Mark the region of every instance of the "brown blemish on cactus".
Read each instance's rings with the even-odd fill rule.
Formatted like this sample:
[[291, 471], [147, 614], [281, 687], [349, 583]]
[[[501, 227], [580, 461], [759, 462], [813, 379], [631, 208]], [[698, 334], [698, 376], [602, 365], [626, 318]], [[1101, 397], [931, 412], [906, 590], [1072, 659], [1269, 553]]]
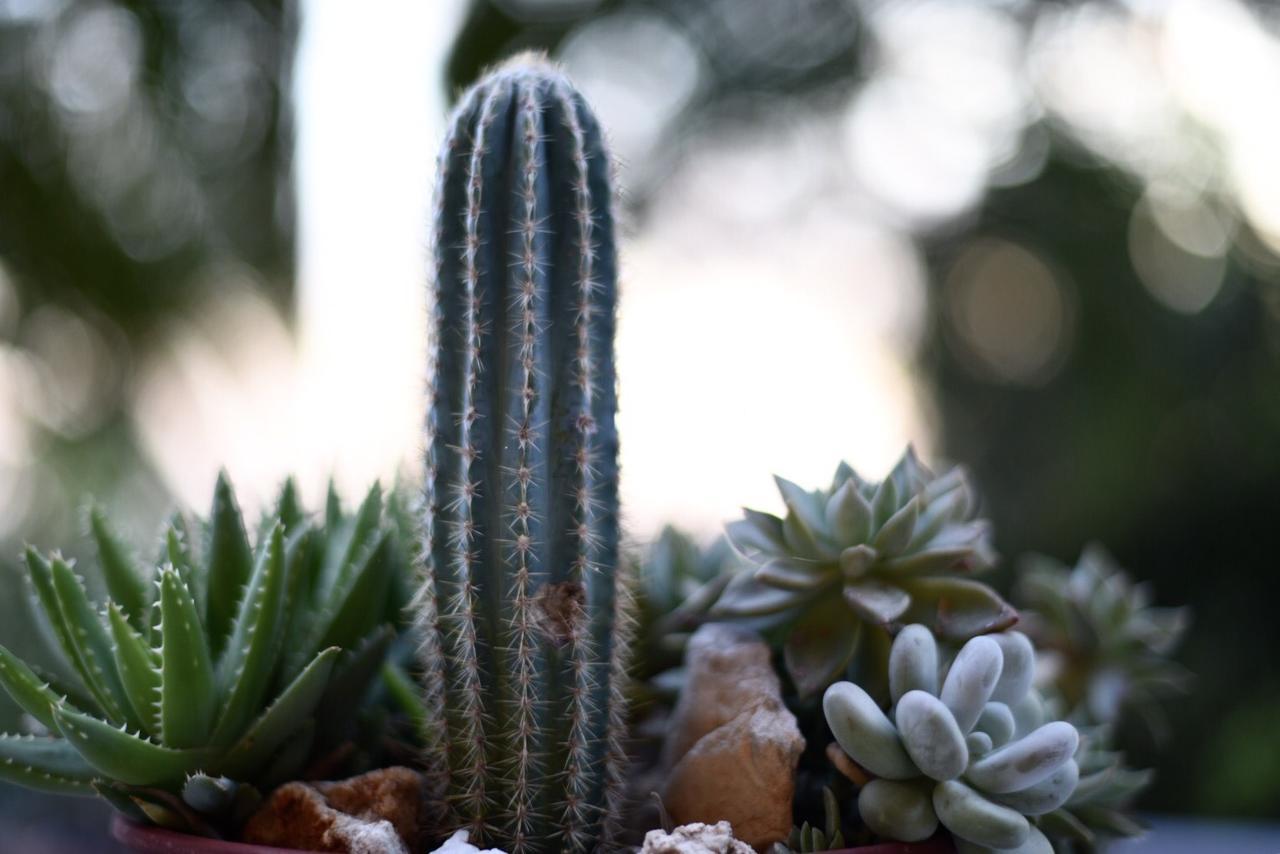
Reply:
[[537, 592], [535, 600], [535, 618], [537, 627], [555, 646], [564, 646], [577, 637], [585, 621], [586, 592], [583, 584], [575, 581], [544, 584]]

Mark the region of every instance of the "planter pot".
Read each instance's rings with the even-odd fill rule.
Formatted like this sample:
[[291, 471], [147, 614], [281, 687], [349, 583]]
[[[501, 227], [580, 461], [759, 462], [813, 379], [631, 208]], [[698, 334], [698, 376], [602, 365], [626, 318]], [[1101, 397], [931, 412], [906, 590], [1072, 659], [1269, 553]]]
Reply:
[[825, 854], [955, 854], [956, 849], [950, 837], [944, 834], [939, 834], [925, 841], [914, 843], [892, 842], [879, 843], [871, 845], [829, 851]]
[[119, 815], [114, 815], [111, 827], [112, 836], [127, 849], [138, 854], [298, 854], [298, 850], [256, 845], [185, 834], [153, 826], [143, 825], [130, 821]]

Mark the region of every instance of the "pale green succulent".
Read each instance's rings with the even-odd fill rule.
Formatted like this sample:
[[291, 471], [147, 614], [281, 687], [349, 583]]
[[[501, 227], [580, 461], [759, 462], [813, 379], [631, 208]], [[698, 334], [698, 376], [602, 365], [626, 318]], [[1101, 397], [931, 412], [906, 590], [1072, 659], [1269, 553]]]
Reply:
[[704, 546], [691, 536], [667, 524], [636, 560], [638, 619], [634, 675], [641, 680], [655, 680], [659, 689], [678, 688], [681, 680], [678, 672], [690, 634], [706, 619], [708, 612], [738, 568], [738, 558], [723, 536]]
[[1190, 622], [1187, 608], [1152, 607], [1150, 588], [1134, 582], [1099, 544], [1087, 545], [1074, 569], [1039, 555], [1025, 560], [1014, 589], [1015, 599], [1025, 608], [1023, 629], [1036, 641], [1052, 689], [1064, 700], [1070, 717], [1089, 724], [1114, 724], [1125, 707], [1136, 712], [1158, 733], [1164, 727], [1155, 701], [1185, 691], [1191, 675], [1170, 656]]
[[858, 797], [858, 811], [866, 825], [879, 836], [908, 843], [932, 837], [940, 824], [952, 834], [961, 853], [991, 851], [1052, 854], [1051, 844], [1032, 819], [1059, 809], [1073, 795], [1080, 773], [1074, 757], [1080, 740], [1075, 727], [1063, 721], [1044, 721], [1044, 706], [1031, 688], [1035, 665], [1034, 651], [1024, 634], [1008, 632], [970, 639], [959, 651], [939, 685], [938, 648], [932, 633], [922, 625], [911, 625], [900, 631], [892, 646], [888, 673], [893, 704], [888, 717], [865, 691], [851, 682], [837, 683], [826, 691], [822, 708], [839, 746], [873, 778], [863, 786]]
[[284, 488], [275, 511], [264, 520], [253, 548], [228, 480], [219, 477], [208, 523], [193, 523], [177, 515], [167, 529], [158, 567], [144, 571], [96, 509], [89, 514], [105, 601], [94, 602], [70, 560], [26, 551], [27, 574], [52, 641], [51, 658], [63, 658], [76, 679], [71, 686], [56, 684], [0, 646], [0, 684], [41, 729], [41, 735], [0, 735], [0, 779], [43, 790], [76, 794], [99, 793], [133, 817], [212, 834], [252, 793], [288, 779], [352, 717], [367, 682], [376, 674], [392, 634], [386, 622], [394, 575], [407, 569], [376, 485], [354, 516], [345, 516], [332, 495], [325, 518], [313, 522], [304, 515], [291, 482]]
[[1110, 838], [1139, 836], [1146, 828], [1129, 814], [1132, 802], [1151, 782], [1154, 773], [1149, 769], [1137, 770], [1126, 767], [1122, 753], [1109, 749], [1111, 734], [1109, 726], [1096, 726], [1081, 731], [1080, 745], [1075, 758], [1079, 768], [1079, 783], [1069, 799], [1058, 809], [1041, 817], [1041, 827], [1059, 853], [1072, 852], [1091, 854], [1101, 849]]
[[712, 611], [712, 617], [750, 620], [760, 627], [784, 631], [784, 662], [801, 696], [817, 693], [848, 667], [868, 626], [876, 632], [910, 622], [925, 623], [945, 639], [958, 641], [1009, 627], [1017, 618], [1016, 611], [988, 586], [964, 575], [990, 568], [995, 562], [988, 521], [976, 517], [976, 500], [964, 471], [956, 467], [937, 477], [920, 463], [909, 447], [886, 479], [879, 483], [864, 480], [843, 462], [829, 488], [810, 492], [782, 478], [776, 479], [787, 509], [784, 518], [752, 510], [726, 528], [731, 542], [752, 564], [730, 582]]

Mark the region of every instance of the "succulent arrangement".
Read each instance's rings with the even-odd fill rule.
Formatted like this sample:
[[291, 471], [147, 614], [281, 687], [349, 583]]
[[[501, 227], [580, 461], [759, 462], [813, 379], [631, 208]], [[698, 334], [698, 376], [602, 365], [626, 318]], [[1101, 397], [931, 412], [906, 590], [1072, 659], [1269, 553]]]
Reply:
[[787, 509], [784, 517], [751, 510], [726, 528], [730, 540], [752, 566], [730, 581], [712, 611], [717, 617], [745, 619], [760, 627], [782, 627], [785, 666], [802, 697], [817, 693], [848, 667], [865, 636], [868, 643], [885, 644], [884, 630], [914, 622], [926, 623], [942, 637], [955, 641], [1008, 627], [1016, 620], [1016, 612], [992, 588], [965, 576], [990, 568], [995, 562], [988, 521], [976, 517], [977, 501], [963, 469], [955, 468], [937, 476], [921, 464], [910, 446], [883, 482], [866, 481], [844, 462], [837, 468], [830, 488], [808, 491], [785, 479], [775, 478]]
[[129, 815], [212, 835], [255, 803], [257, 794], [298, 774], [315, 749], [348, 722], [355, 705], [336, 698], [357, 697], [374, 674], [390, 640], [387, 602], [394, 575], [404, 573], [395, 531], [384, 519], [381, 494], [376, 485], [354, 516], [345, 516], [334, 500], [322, 520], [307, 517], [290, 482], [285, 485], [275, 509], [259, 526], [255, 544], [251, 542], [228, 479], [219, 477], [207, 522], [175, 516], [166, 531], [160, 560], [149, 570], [134, 558], [98, 510], [90, 511], [90, 526], [98, 552], [97, 577], [109, 594], [105, 601], [93, 601], [71, 561], [27, 550], [28, 579], [54, 645], [47, 657], [64, 659], [76, 676], [75, 684], [59, 685], [0, 647], [0, 684], [44, 733], [0, 736], [0, 778], [54, 792], [89, 794], [97, 791]]
[[[552, 64], [524, 55], [493, 71], [461, 97], [440, 154], [433, 231], [432, 345], [421, 502], [384, 497], [376, 485], [351, 516], [332, 492], [322, 516], [307, 515], [291, 481], [250, 536], [226, 477], [219, 478], [207, 521], [175, 515], [154, 565], [143, 568], [97, 510], [89, 515], [99, 561], [90, 584], [62, 556], [27, 551], [27, 571], [52, 649], [76, 678], [68, 685], [0, 648], [0, 683], [30, 717], [34, 733], [0, 736], [0, 778], [51, 792], [99, 793], [132, 819], [211, 836], [230, 836], [275, 786], [342, 766], [330, 758], [351, 740], [355, 716], [382, 696], [406, 713], [420, 741], [420, 772], [393, 768], [429, 824], [399, 835], [463, 851], [480, 844], [512, 853], [613, 851], [630, 843], [622, 815], [631, 795], [657, 803], [658, 821], [685, 840], [707, 832], [737, 851], [749, 846], [726, 836], [738, 780], [714, 772], [760, 760], [783, 778], [763, 787], [781, 827], [748, 813], [757, 849], [807, 854], [880, 838], [909, 842], [950, 837], [961, 852], [1085, 851], [1138, 829], [1125, 812], [1150, 775], [1125, 768], [1111, 729], [1121, 706], [1144, 706], [1184, 679], [1167, 657], [1186, 626], [1184, 612], [1150, 607], [1149, 595], [1092, 548], [1073, 571], [1042, 560], [1017, 576], [1026, 619], [976, 575], [997, 563], [990, 529], [964, 469], [931, 472], [909, 447], [883, 481], [866, 480], [843, 462], [828, 487], [810, 491], [779, 477], [783, 516], [749, 510], [707, 549], [669, 527], [637, 562], [620, 554], [614, 339], [618, 287], [611, 166], [599, 124], [579, 93]], [[643, 773], [629, 773], [627, 732], [632, 646], [641, 652], [640, 681], [679, 665], [690, 632], [715, 621], [739, 623], [716, 643], [753, 643], [747, 658], [719, 646], [681, 699], [683, 750], [669, 753], [681, 779], [723, 783], [697, 821], [676, 829]], [[717, 709], [692, 708], [698, 694]]]
[[609, 841], [616, 827], [624, 763], [625, 679], [632, 593], [620, 558], [613, 346], [617, 286], [610, 169], [599, 125], [578, 92], [549, 64], [520, 59], [495, 71], [465, 96], [454, 113], [440, 158], [435, 223], [434, 353], [427, 434], [425, 538], [417, 607], [426, 705], [427, 767], [459, 823], [474, 839], [515, 851], [590, 850]]

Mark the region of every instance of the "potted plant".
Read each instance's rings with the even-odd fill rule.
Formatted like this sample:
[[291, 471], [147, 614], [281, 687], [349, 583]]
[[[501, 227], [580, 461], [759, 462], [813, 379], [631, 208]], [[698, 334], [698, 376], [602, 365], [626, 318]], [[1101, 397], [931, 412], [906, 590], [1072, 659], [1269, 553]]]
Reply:
[[[41, 732], [0, 737], [0, 778], [51, 791], [101, 795], [119, 810], [116, 836], [139, 851], [357, 850], [354, 836], [300, 829], [280, 817], [313, 809], [379, 825], [384, 850], [474, 850], [472, 842], [512, 853], [611, 850], [644, 841], [644, 851], [702, 851], [1047, 852], [1133, 831], [1121, 808], [1147, 778], [1123, 768], [1092, 702], [1091, 672], [1157, 674], [1182, 622], [1150, 610], [1122, 584], [1060, 584], [1054, 570], [1025, 576], [1038, 618], [1020, 633], [1017, 609], [976, 575], [996, 563], [991, 531], [963, 469], [934, 474], [909, 450], [883, 481], [868, 480], [843, 463], [828, 488], [810, 491], [779, 478], [784, 516], [750, 511], [727, 529], [737, 556], [708, 554], [671, 532], [638, 564], [621, 553], [614, 357], [617, 269], [610, 162], [599, 123], [571, 82], [544, 60], [523, 55], [493, 71], [461, 98], [442, 148], [436, 191], [431, 375], [420, 513], [410, 513], [375, 487], [352, 516], [332, 494], [321, 517], [308, 517], [290, 483], [250, 537], [226, 477], [219, 478], [207, 521], [175, 516], [153, 569], [144, 570], [96, 510], [90, 516], [104, 598], [96, 602], [66, 559], [27, 551], [27, 572], [56, 649], [76, 672], [76, 685], [56, 684], [0, 647], [0, 682]], [[374, 680], [382, 686], [382, 718], [398, 709], [418, 738], [417, 770], [381, 769], [375, 794], [356, 804], [351, 782], [305, 784], [347, 771], [355, 723]], [[1067, 657], [1070, 688], [1039, 678], [1033, 638]], [[661, 683], [630, 710], [629, 653], [638, 630], [645, 675]], [[1113, 642], [1076, 656], [1078, 616], [1102, 621]], [[662, 749], [628, 738], [628, 723], [648, 719], [666, 732]], [[768, 776], [706, 773], [741, 762], [771, 762]], [[390, 655], [397, 630], [418, 655], [410, 667]], [[648, 790], [661, 791], [651, 814], [634, 808]], [[739, 790], [765, 800], [734, 802]]]

